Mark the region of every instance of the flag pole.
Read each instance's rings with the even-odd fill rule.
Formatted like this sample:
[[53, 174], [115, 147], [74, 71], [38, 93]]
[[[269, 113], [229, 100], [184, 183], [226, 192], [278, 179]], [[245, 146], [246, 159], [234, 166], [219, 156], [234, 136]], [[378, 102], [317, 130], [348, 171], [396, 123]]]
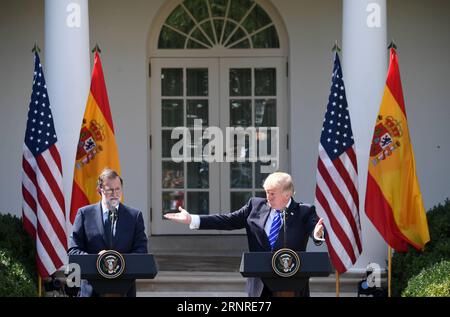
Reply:
[[[339, 297], [340, 295], [340, 276], [338, 271], [336, 270], [335, 278], [336, 280], [336, 297]], [[335, 40], [335, 42], [332, 48], [332, 52], [336, 53], [336, 54], [340, 52], [341, 50], [340, 46], [339, 45], [337, 40]]]
[[340, 291], [340, 276], [338, 271], [336, 271], [336, 297], [339, 297]]
[[388, 297], [391, 297], [391, 275], [392, 269], [391, 271], [392, 263], [392, 249], [388, 244]]
[[36, 42], [34, 46], [32, 49], [32, 53], [36, 53], [34, 52], [40, 53], [41, 51], [38, 45], [37, 44]]
[[39, 274], [38, 276], [38, 297], [42, 297], [42, 280]]
[[[391, 276], [392, 258], [392, 250], [388, 243], [388, 297], [391, 297]], [[394, 41], [394, 39], [393, 38], [388, 46], [388, 49], [394, 48], [392, 49], [396, 50], [397, 48], [397, 47]]]
[[332, 48], [332, 52], [337, 52], [338, 54], [341, 50], [341, 49], [339, 45], [337, 40], [336, 40], [333, 47]]
[[97, 53], [101, 53], [101, 49], [99, 47], [97, 43], [96, 43], [95, 47], [92, 49], [92, 53], [99, 52]]

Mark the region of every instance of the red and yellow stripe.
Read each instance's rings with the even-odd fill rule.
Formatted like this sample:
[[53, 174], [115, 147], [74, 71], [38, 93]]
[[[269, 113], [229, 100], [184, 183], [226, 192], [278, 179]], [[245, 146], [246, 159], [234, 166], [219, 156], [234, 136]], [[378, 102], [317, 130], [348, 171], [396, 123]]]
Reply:
[[369, 164], [366, 194], [365, 205], [366, 214], [389, 245], [397, 251], [406, 251], [408, 244], [418, 249], [423, 249], [426, 243], [430, 240], [426, 216], [416, 173], [414, 155], [409, 132], [396, 51], [392, 48], [390, 54], [390, 63], [383, 97], [378, 117], [380, 119], [391, 117], [398, 123], [401, 135], [394, 139], [397, 146], [383, 159], [376, 164], [372, 162], [374, 156], [370, 157]]

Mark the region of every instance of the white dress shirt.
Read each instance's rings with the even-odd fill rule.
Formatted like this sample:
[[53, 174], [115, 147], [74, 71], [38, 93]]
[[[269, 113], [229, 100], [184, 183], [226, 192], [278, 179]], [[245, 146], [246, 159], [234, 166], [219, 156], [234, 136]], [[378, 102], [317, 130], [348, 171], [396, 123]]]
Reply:
[[[103, 222], [105, 225], [106, 220], [109, 215], [109, 210], [105, 202], [103, 200], [102, 203], [102, 208]], [[116, 230], [117, 218], [112, 225], [113, 226], [112, 228], [113, 232], [113, 236], [115, 236]], [[118, 205], [116, 209], [118, 210]]]
[[[265, 225], [264, 230], [265, 231], [267, 236], [269, 237], [272, 224], [275, 216], [277, 212], [275, 209], [271, 208], [271, 210], [268, 218]], [[291, 203], [292, 199], [291, 197], [286, 205], [286, 210], [288, 209]], [[281, 215], [281, 225], [283, 225], [283, 218]]]

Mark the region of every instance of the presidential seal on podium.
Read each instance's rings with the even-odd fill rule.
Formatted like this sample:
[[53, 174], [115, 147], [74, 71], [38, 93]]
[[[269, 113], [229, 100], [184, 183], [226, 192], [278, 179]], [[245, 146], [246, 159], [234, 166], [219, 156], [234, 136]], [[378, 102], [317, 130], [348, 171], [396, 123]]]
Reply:
[[118, 252], [114, 250], [106, 250], [98, 256], [96, 266], [98, 273], [105, 278], [110, 279], [114, 279], [120, 276], [124, 272], [125, 266], [125, 260], [123, 256]]
[[296, 274], [301, 266], [300, 259], [297, 253], [291, 249], [287, 248], [282, 248], [277, 251], [273, 254], [272, 261], [272, 269], [278, 276], [283, 277], [290, 277]]

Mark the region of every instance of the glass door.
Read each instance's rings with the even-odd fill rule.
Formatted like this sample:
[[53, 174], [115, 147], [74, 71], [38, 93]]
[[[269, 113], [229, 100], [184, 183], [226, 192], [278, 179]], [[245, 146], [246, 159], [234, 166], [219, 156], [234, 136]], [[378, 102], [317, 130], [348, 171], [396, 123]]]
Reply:
[[262, 186], [267, 175], [278, 170], [286, 171], [288, 167], [287, 131], [288, 113], [288, 108], [286, 104], [286, 77], [284, 72], [285, 58], [225, 58], [220, 60], [221, 87], [220, 91], [221, 99], [220, 116], [222, 128], [229, 127], [234, 140], [229, 143], [224, 154], [229, 160], [221, 165], [222, 182], [221, 199], [222, 210], [237, 210], [245, 204], [251, 196], [266, 197]]
[[163, 215], [169, 212], [177, 212], [178, 206], [183, 206], [190, 212], [198, 214], [208, 214], [225, 213], [239, 209], [253, 196], [266, 196], [262, 185], [269, 172], [288, 169], [287, 127], [288, 119], [288, 108], [286, 102], [286, 77], [284, 72], [285, 58], [216, 58], [186, 59], [158, 58], [152, 59], [151, 96], [151, 200], [152, 212], [151, 229], [153, 234], [243, 234], [246, 230], [224, 231], [204, 231], [190, 230], [187, 226], [164, 220]]
[[171, 212], [177, 212], [180, 205], [192, 213], [203, 214], [218, 212], [220, 208], [219, 187], [219, 170], [215, 163], [209, 163], [204, 158], [203, 147], [208, 140], [203, 137], [206, 128], [219, 125], [218, 100], [218, 59], [152, 59], [151, 90], [151, 140], [152, 144], [151, 155], [152, 220], [151, 224], [152, 234], [196, 234], [201, 233], [210, 234], [215, 232], [202, 232], [190, 230], [187, 226], [175, 223], [164, 219], [163, 214]]

